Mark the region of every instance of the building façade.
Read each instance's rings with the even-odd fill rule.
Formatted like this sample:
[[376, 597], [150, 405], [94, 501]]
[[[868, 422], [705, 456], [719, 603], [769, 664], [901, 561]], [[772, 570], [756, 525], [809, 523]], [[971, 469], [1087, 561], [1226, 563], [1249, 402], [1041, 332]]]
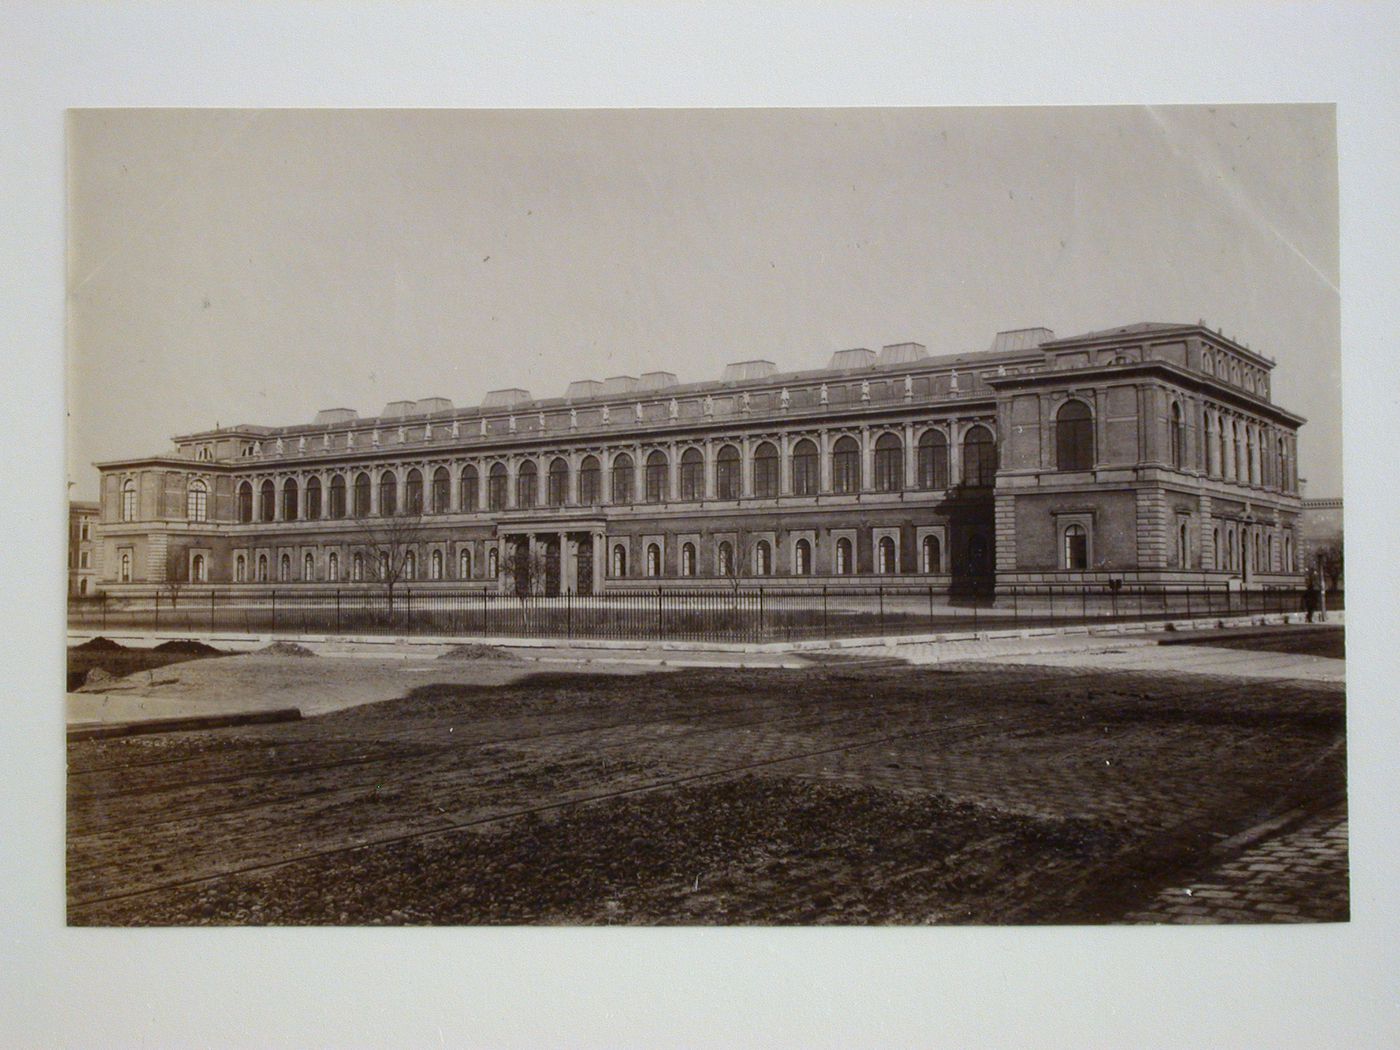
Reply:
[[537, 399], [521, 389], [491, 391], [478, 408], [457, 408], [445, 398], [392, 402], [374, 419], [347, 409], [324, 410], [309, 425], [228, 427], [177, 437], [171, 454], [101, 463], [101, 586], [115, 593], [146, 590], [170, 580], [219, 586], [368, 585], [374, 578], [375, 541], [390, 527], [405, 539], [404, 578], [431, 584], [512, 588], [529, 576], [536, 591], [590, 593], [645, 587], [715, 586], [742, 579], [788, 586], [911, 583], [952, 592], [1031, 583], [1297, 584], [1300, 536], [1296, 433], [1303, 420], [1271, 403], [1271, 360], [1199, 324], [1150, 323], [1057, 339], [1046, 328], [999, 332], [988, 351], [932, 358], [916, 342], [836, 352], [825, 369], [780, 373], [767, 360], [729, 364], [718, 381], [683, 384], [667, 371], [570, 384], [563, 398]]

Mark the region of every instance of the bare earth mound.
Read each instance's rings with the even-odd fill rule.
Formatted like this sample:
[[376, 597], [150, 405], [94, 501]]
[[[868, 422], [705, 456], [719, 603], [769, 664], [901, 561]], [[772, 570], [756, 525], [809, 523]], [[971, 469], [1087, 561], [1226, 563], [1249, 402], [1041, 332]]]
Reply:
[[202, 642], [191, 639], [180, 639], [161, 643], [153, 647], [153, 651], [191, 655], [222, 655], [221, 650]]
[[441, 660], [494, 660], [515, 662], [521, 658], [509, 650], [501, 647], [474, 643], [466, 643], [454, 647], [437, 658]]
[[277, 641], [255, 651], [252, 655], [278, 656], [307, 657], [316, 657], [315, 653], [309, 649], [297, 643], [285, 641]]

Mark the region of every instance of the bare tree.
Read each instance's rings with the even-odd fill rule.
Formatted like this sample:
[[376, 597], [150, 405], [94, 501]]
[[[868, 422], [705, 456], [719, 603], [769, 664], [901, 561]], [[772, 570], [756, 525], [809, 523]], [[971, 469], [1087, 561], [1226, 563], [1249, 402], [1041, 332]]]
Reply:
[[423, 516], [421, 507], [413, 507], [400, 513], [367, 520], [354, 544], [363, 555], [365, 578], [378, 584], [386, 594], [389, 612], [393, 612], [396, 588], [407, 580], [410, 560], [414, 562], [416, 576], [416, 548]]
[[1313, 550], [1313, 561], [1329, 590], [1337, 590], [1344, 575], [1344, 556], [1342, 540], [1339, 536], [1336, 540], [1317, 547]]
[[543, 546], [530, 545], [527, 540], [523, 551], [519, 546], [502, 567], [510, 592], [520, 595], [544, 591], [548, 574], [548, 558]]
[[166, 557], [166, 568], [163, 588], [169, 596], [172, 609], [178, 607], [178, 599], [182, 586], [189, 581], [188, 551], [183, 547], [169, 548]]
[[735, 534], [733, 540], [726, 541], [730, 546], [730, 555], [726, 563], [722, 556], [718, 567], [720, 576], [727, 581], [736, 593], [747, 579], [753, 575], [753, 563], [755, 544], [751, 536], [741, 531]]

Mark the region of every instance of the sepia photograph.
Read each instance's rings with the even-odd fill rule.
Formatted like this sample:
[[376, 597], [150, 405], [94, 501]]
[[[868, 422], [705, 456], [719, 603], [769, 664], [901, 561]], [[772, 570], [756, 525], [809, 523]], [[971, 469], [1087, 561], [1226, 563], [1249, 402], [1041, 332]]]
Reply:
[[67, 446], [66, 921], [69, 926], [1030, 926], [1344, 923], [1350, 918], [1337, 108], [1329, 103], [1145, 106], [612, 109], [71, 109], [67, 115]]

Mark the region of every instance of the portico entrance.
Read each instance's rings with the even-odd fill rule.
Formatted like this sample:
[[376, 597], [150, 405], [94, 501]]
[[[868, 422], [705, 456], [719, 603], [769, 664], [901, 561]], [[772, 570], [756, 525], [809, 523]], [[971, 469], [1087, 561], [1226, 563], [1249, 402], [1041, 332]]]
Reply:
[[502, 547], [502, 563], [501, 591], [521, 595], [558, 596], [567, 593], [585, 595], [601, 592], [600, 570], [601, 563], [594, 554], [601, 545], [602, 530], [523, 528], [503, 525], [499, 534]]

